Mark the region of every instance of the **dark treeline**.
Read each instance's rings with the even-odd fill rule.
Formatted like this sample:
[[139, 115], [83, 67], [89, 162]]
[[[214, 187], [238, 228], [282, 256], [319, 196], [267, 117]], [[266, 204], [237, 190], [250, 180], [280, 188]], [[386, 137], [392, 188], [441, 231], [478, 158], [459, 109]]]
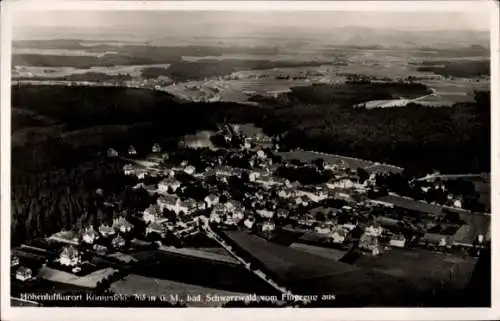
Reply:
[[421, 66], [417, 68], [418, 71], [425, 72], [433, 72], [440, 75], [447, 77], [469, 77], [490, 76], [490, 60], [469, 61], [471, 60], [462, 60], [460, 61], [424, 61]]
[[291, 89], [290, 93], [281, 94], [278, 98], [253, 97], [252, 100], [269, 104], [276, 106], [305, 105], [336, 105], [330, 107], [337, 108], [350, 109], [353, 105], [372, 100], [400, 99], [400, 97], [409, 98], [416, 98], [430, 93], [430, 89], [425, 85], [417, 83], [394, 82], [380, 83], [374, 83], [369, 80], [356, 80], [343, 84], [336, 84], [332, 85], [324, 84], [315, 84], [311, 86], [296, 87]]

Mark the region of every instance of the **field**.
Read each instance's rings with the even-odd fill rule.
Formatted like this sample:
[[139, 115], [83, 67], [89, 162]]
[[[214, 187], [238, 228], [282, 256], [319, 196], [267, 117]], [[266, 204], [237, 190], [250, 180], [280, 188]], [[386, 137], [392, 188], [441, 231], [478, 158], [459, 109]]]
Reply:
[[331, 248], [327, 248], [319, 246], [310, 245], [301, 243], [294, 243], [290, 245], [290, 248], [306, 252], [312, 254], [330, 259], [339, 260], [347, 253], [347, 250], [340, 250]]
[[232, 264], [239, 264], [239, 262], [227, 253], [225, 255], [220, 253], [210, 252], [196, 249], [192, 248], [178, 248], [162, 246], [158, 249], [165, 252], [182, 255], [197, 258]]
[[469, 280], [475, 266], [477, 259], [471, 257], [442, 253], [433, 252], [425, 250], [414, 249], [410, 250], [398, 249], [393, 249], [377, 257], [366, 255], [361, 256], [354, 264], [361, 267], [373, 269], [377, 271], [411, 280], [422, 285], [432, 286], [441, 282], [449, 283], [458, 288], [463, 288]]
[[[300, 250], [274, 244], [245, 232], [225, 231], [226, 236], [240, 248], [260, 262], [266, 272], [275, 276], [275, 279], [291, 289], [293, 293], [304, 294], [335, 294], [336, 298], [335, 306], [351, 307], [360, 306], [406, 306], [418, 298], [415, 286], [403, 279], [374, 271], [362, 269], [351, 265], [304, 252]], [[380, 291], [381, 287], [385, 291]]]
[[[111, 284], [111, 290], [116, 293], [130, 296], [145, 294], [149, 296], [163, 296], [170, 299], [170, 295], [178, 295], [180, 299], [185, 299], [187, 295], [196, 295], [201, 294], [202, 299], [206, 294], [225, 296], [236, 295], [234, 296], [247, 295], [246, 293], [242, 293], [227, 291], [190, 284], [161, 279], [131, 274], [120, 280]], [[201, 302], [187, 302], [187, 305], [191, 307], [216, 307], [220, 306], [220, 303], [216, 302], [203, 301]]]
[[42, 267], [39, 273], [39, 277], [50, 281], [63, 283], [70, 284], [87, 288], [95, 288], [97, 285], [97, 283], [108, 277], [117, 271], [117, 270], [110, 268], [102, 269], [81, 277], [63, 271], [57, 270], [47, 267]]

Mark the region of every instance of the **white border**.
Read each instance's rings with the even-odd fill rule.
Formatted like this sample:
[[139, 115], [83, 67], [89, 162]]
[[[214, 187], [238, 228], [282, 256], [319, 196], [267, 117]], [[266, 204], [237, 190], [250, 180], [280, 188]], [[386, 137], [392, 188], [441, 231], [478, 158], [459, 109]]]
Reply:
[[[500, 151], [497, 144], [500, 100], [498, 96], [499, 92], [499, 24], [498, 3], [494, 1], [339, 1], [332, 2], [312, 1], [172, 1], [165, 2], [159, 1], [51, 1], [15, 0], [1, 2], [1, 93], [1, 183], [1, 242], [1, 271], [7, 272], [11, 269], [8, 257], [10, 250], [10, 112], [11, 16], [12, 10], [184, 10], [200, 10], [223, 11], [233, 10], [250, 11], [421, 11], [458, 11], [491, 12], [491, 32], [492, 72], [491, 78], [492, 108], [492, 190], [493, 214], [500, 205], [499, 201], [500, 181], [496, 168], [500, 157]], [[154, 309], [84, 308], [11, 308], [9, 294], [10, 281], [7, 273], [2, 273], [1, 292], [1, 320], [82, 320], [86, 319], [99, 320], [117, 319], [126, 320], [163, 318], [196, 319], [201, 316], [205, 318], [225, 318], [237, 320], [271, 319], [282, 318], [288, 320], [317, 319], [340, 320], [422, 320], [426, 319], [457, 320], [487, 319], [500, 320], [499, 298], [500, 282], [497, 273], [492, 273], [492, 309], [453, 308], [443, 309], [403, 308], [327, 309], [244, 309], [212, 309], [208, 308], [168, 309]], [[500, 235], [498, 220], [492, 215], [491, 227], [493, 243], [492, 254], [494, 271], [500, 266], [497, 239]]]

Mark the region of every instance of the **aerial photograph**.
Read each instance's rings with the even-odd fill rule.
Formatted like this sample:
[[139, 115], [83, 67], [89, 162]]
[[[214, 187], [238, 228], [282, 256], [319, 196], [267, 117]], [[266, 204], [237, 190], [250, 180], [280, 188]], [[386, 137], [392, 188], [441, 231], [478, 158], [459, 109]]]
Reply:
[[13, 13], [11, 61], [10, 306], [61, 307], [295, 307], [299, 308], [414, 307], [491, 307], [490, 27], [488, 14], [472, 12], [273, 11], [73, 10], [25, 11]]

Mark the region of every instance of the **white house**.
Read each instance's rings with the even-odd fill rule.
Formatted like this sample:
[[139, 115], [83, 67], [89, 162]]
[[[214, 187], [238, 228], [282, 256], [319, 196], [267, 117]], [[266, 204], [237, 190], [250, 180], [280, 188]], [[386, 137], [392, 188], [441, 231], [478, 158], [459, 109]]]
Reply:
[[162, 151], [160, 150], [162, 150], [160, 145], [157, 143], [155, 143], [152, 147], [152, 152], [154, 153], [158, 153]]
[[152, 233], [156, 233], [160, 235], [161, 238], [165, 238], [166, 234], [168, 231], [167, 227], [166, 226], [160, 223], [154, 222], [152, 223], [146, 227], [146, 235], [148, 235]]
[[113, 238], [112, 242], [112, 246], [117, 249], [124, 247], [126, 243], [124, 239], [121, 235], [117, 234], [115, 238]]
[[330, 182], [326, 183], [326, 186], [331, 189], [339, 188], [344, 189], [349, 189], [354, 187], [356, 185], [355, 184], [350, 178], [346, 177], [341, 177], [343, 178], [337, 178]]
[[161, 193], [167, 193], [169, 190], [170, 189], [174, 192], [178, 191], [177, 190], [181, 185], [181, 183], [177, 180], [169, 177], [163, 180], [158, 183], [158, 191]]
[[405, 247], [406, 239], [403, 235], [394, 235], [389, 242], [389, 245], [395, 247], [403, 248]]
[[82, 238], [85, 243], [89, 244], [93, 244], [95, 240], [99, 238], [99, 234], [94, 230], [93, 226], [91, 226], [87, 228], [83, 234]]
[[157, 222], [163, 219], [163, 214], [161, 209], [159, 205], [157, 204], [153, 204], [144, 210], [143, 214], [143, 218], [144, 222], [148, 223], [153, 222]]
[[218, 204], [219, 200], [219, 197], [213, 194], [208, 194], [204, 199], [207, 205], [207, 207], [212, 207], [217, 204]]
[[116, 157], [118, 156], [118, 152], [114, 149], [113, 148], [109, 148], [107, 151], [107, 156], [110, 157]]
[[323, 234], [330, 234], [332, 232], [330, 227], [325, 225], [319, 225], [321, 226], [316, 226], [314, 230], [315, 230], [316, 233]]
[[133, 224], [128, 221], [127, 219], [121, 216], [119, 217], [114, 219], [113, 222], [113, 228], [117, 229], [121, 232], [123, 233], [127, 233], [131, 231], [133, 227]]
[[123, 166], [124, 175], [130, 176], [128, 175], [134, 175], [135, 171], [134, 166], [131, 164], [127, 164]]
[[259, 149], [256, 153], [257, 157], [261, 159], [266, 159], [267, 157], [266, 153], [264, 151], [260, 150]]
[[112, 227], [105, 224], [102, 224], [99, 228], [99, 233], [104, 237], [106, 237], [111, 236], [115, 234], [115, 230]]
[[373, 236], [378, 237], [382, 235], [383, 229], [380, 225], [370, 225], [365, 228], [365, 233]]
[[261, 228], [262, 230], [262, 232], [271, 232], [275, 230], [275, 224], [271, 221], [267, 221], [263, 223]]
[[293, 190], [286, 188], [282, 189], [278, 192], [278, 195], [280, 198], [287, 199], [295, 196], [295, 194]]
[[15, 256], [11, 256], [11, 267], [15, 267], [19, 265], [20, 263], [19, 257]]
[[340, 228], [337, 228], [330, 234], [332, 242], [336, 244], [341, 244], [345, 241], [346, 235], [347, 234], [344, 229]]
[[354, 224], [350, 223], [346, 223], [342, 225], [342, 228], [349, 230], [347, 231], [351, 231], [357, 226]]
[[260, 177], [261, 173], [262, 172], [256, 171], [250, 171], [249, 174], [249, 180], [252, 182], [256, 181], [256, 179]]
[[136, 177], [141, 180], [144, 179], [147, 173], [148, 172], [144, 169], [137, 169], [135, 172]]
[[267, 209], [260, 209], [255, 212], [260, 216], [264, 218], [272, 218], [274, 216], [274, 212]]
[[79, 264], [81, 259], [79, 253], [77, 249], [71, 245], [70, 245], [66, 247], [65, 247], [61, 253], [59, 259], [59, 260], [62, 265], [69, 266], [75, 266]]
[[184, 168], [184, 172], [190, 175], [193, 175], [194, 174], [196, 170], [194, 166], [190, 165], [189, 165]]
[[209, 218], [210, 222], [217, 223], [217, 224], [221, 223], [222, 220], [221, 213], [217, 211], [212, 211]]
[[249, 228], [247, 229], [252, 229], [252, 228], [255, 223], [255, 219], [253, 217], [249, 217], [245, 219], [244, 222], [245, 227]]
[[193, 199], [187, 199], [185, 200], [180, 202], [179, 206], [178, 207], [178, 211], [175, 213], [177, 214], [181, 212], [182, 212], [187, 215], [192, 213], [197, 210], [197, 202]]
[[457, 208], [462, 208], [462, 201], [459, 199], [457, 199], [453, 201], [453, 206]]
[[137, 153], [136, 148], [135, 150], [134, 146], [130, 145], [128, 149], [128, 154], [131, 155], [136, 155]]
[[20, 280], [21, 281], [26, 281], [32, 278], [32, 270], [26, 267], [22, 266], [18, 268], [16, 272], [16, 279]]
[[243, 210], [244, 209], [239, 208], [235, 208], [232, 212], [232, 218], [235, 223], [237, 223], [241, 221], [245, 216]]
[[174, 212], [178, 214], [180, 210], [180, 205], [181, 201], [179, 197], [176, 196], [178, 195], [161, 195], [157, 200], [157, 205], [159, 205], [160, 209], [161, 210], [166, 209]]

